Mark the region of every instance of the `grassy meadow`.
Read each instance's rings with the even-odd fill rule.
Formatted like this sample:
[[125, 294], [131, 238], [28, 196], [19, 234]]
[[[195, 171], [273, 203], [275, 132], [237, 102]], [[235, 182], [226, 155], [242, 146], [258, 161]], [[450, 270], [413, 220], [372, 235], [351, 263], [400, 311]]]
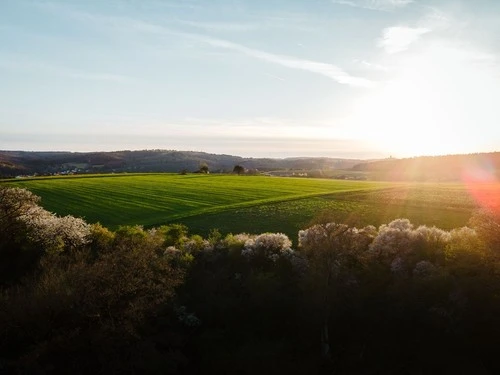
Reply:
[[5, 181], [1, 184], [26, 188], [42, 197], [42, 207], [61, 215], [69, 214], [83, 218], [89, 222], [98, 222], [111, 228], [116, 228], [121, 225], [141, 224], [147, 227], [170, 223], [185, 223], [192, 233], [207, 234], [210, 229], [217, 228], [224, 233], [240, 233], [283, 232], [295, 240], [298, 230], [316, 222], [341, 221], [356, 225], [379, 225], [399, 217], [406, 217], [416, 224], [434, 225], [446, 229], [465, 225], [478, 205], [464, 185], [441, 183], [402, 183], [252, 176], [217, 175], [137, 174], [74, 176]]

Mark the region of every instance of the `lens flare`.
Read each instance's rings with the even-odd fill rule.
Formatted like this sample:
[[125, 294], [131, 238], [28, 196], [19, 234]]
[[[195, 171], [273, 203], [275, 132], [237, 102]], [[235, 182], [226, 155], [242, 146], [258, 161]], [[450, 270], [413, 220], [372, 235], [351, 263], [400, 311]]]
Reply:
[[496, 214], [500, 214], [500, 184], [494, 165], [490, 159], [485, 157], [481, 159], [477, 159], [465, 166], [463, 170], [462, 179], [469, 192], [481, 208], [488, 210]]

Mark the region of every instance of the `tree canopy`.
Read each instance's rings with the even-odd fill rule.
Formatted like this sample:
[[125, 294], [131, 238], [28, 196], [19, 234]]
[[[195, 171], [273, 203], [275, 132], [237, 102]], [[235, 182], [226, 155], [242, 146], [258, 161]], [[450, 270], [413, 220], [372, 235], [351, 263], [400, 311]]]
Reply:
[[239, 175], [240, 175], [245, 172], [245, 168], [243, 166], [239, 165], [235, 165], [233, 169], [233, 173], [235, 173]]
[[370, 226], [358, 228], [339, 223], [318, 224], [299, 231], [297, 246], [283, 233], [225, 234], [213, 229], [208, 239], [192, 233], [182, 223], [147, 229], [140, 226], [124, 226], [114, 231], [71, 216], [59, 217], [43, 209], [37, 196], [23, 189], [1, 188], [0, 193], [0, 224], [8, 230], [0, 230], [1, 271], [0, 276], [0, 366], [7, 373], [51, 373], [71, 370], [74, 374], [102, 373], [180, 374], [205, 373], [275, 374], [277, 369], [288, 374], [459, 373], [499, 373], [497, 349], [500, 344], [500, 295], [499, 217], [486, 212], [475, 215], [468, 226], [447, 231], [427, 226], [414, 226], [408, 219], [398, 219], [377, 228]]

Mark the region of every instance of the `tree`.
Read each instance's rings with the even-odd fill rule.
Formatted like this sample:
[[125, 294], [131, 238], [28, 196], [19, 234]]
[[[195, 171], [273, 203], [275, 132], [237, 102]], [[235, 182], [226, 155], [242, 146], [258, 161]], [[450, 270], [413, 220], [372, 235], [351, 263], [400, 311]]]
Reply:
[[483, 209], [478, 211], [474, 212], [468, 224], [475, 230], [482, 239], [488, 245], [490, 249], [498, 251], [500, 250], [500, 213], [490, 210]]
[[47, 252], [53, 251], [54, 252], [70, 249], [80, 248], [89, 242], [88, 236], [91, 234], [90, 225], [86, 223], [83, 219], [74, 217], [70, 215], [63, 217], [59, 217], [52, 213], [38, 206], [33, 208], [20, 218], [26, 225], [28, 229], [28, 238]]
[[16, 188], [0, 188], [0, 232], [0, 285], [7, 284], [14, 282], [28, 273], [35, 267], [41, 253], [36, 247], [31, 246], [28, 240], [29, 230], [27, 223], [22, 218], [27, 216], [31, 212], [39, 208], [38, 204], [40, 200], [40, 198], [26, 189]]
[[[179, 347], [176, 341], [183, 341], [170, 331], [171, 339], [156, 332], [166, 326], [171, 330], [176, 330], [181, 315], [175, 313], [174, 298], [177, 287], [183, 283], [183, 269], [171, 267], [171, 258], [166, 254], [160, 254], [154, 232], [146, 232], [137, 227], [127, 227], [119, 231], [110, 251], [79, 251], [43, 254], [37, 271], [22, 283], [0, 293], [0, 314], [2, 365], [6, 373], [15, 373], [19, 368], [28, 373], [35, 373], [40, 369], [50, 368], [57, 373], [71, 367], [76, 374], [104, 371], [108, 373], [125, 373], [127, 368], [135, 369], [131, 373], [165, 373], [164, 368], [155, 372], [154, 364], [148, 367], [151, 371], [140, 371], [142, 367], [150, 364], [140, 358], [145, 354], [151, 363], [163, 363], [157, 367], [182, 363], [182, 353], [169, 358], [169, 351]], [[161, 348], [156, 350], [156, 343], [161, 341]], [[189, 319], [189, 314], [181, 316]]]
[[200, 166], [199, 171], [202, 173], [207, 174], [209, 173], [209, 169], [207, 164], [205, 163], [201, 163]]
[[19, 188], [0, 188], [0, 224], [2, 228], [2, 231], [0, 235], [0, 251], [3, 246], [8, 247], [12, 246], [12, 242], [17, 235], [23, 230], [24, 226], [20, 218], [27, 215], [29, 212], [38, 207], [41, 198], [25, 189]]
[[376, 233], [376, 229], [371, 226], [359, 229], [342, 224], [329, 223], [315, 225], [305, 230], [299, 231], [299, 249], [305, 256], [308, 262], [309, 274], [309, 286], [315, 305], [319, 307], [320, 314], [317, 321], [321, 323], [321, 349], [322, 355], [326, 360], [331, 358], [329, 323], [331, 311], [336, 297], [340, 288], [349, 289], [349, 286], [357, 283], [356, 276], [356, 270], [360, 267], [362, 260], [361, 254], [367, 250]]
[[234, 170], [233, 168], [233, 173], [238, 173], [236, 174], [240, 175], [245, 172], [245, 168], [243, 166], [239, 165], [235, 165]]

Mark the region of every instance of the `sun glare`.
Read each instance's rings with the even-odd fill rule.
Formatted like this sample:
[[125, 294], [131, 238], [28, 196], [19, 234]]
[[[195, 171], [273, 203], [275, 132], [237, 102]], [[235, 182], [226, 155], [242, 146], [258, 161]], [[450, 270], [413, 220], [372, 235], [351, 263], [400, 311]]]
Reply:
[[474, 152], [485, 144], [487, 135], [475, 131], [474, 126], [478, 121], [491, 121], [491, 111], [495, 108], [491, 100], [499, 90], [492, 85], [492, 78], [482, 67], [488, 58], [484, 56], [477, 56], [452, 47], [436, 44], [417, 54], [400, 59], [391, 77], [356, 104], [351, 124], [355, 137], [364, 137], [382, 149], [400, 156], [431, 155], [467, 152]]

